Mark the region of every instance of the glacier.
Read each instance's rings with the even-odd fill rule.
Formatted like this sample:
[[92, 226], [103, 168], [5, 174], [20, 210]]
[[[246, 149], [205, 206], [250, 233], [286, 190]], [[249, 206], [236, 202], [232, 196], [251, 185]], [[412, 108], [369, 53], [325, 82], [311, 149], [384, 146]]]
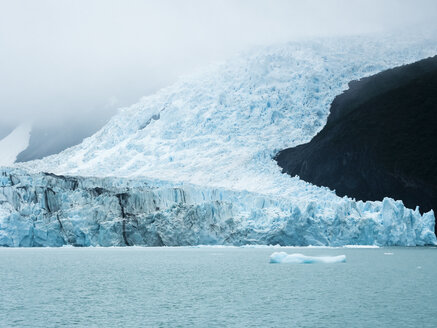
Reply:
[[260, 194], [202, 187], [186, 184], [176, 186], [172, 183], [111, 177], [104, 178], [60, 176], [49, 173], [30, 174], [20, 169], [3, 168], [0, 172], [0, 246], [24, 247], [29, 246], [125, 246], [238, 245], [258, 244], [265, 245], [297, 245], [338, 246], [350, 244], [365, 245], [428, 245], [437, 243], [434, 231], [434, 216], [432, 212], [422, 215], [416, 210], [406, 209], [401, 202], [387, 198], [380, 202], [360, 202], [340, 197], [335, 207], [322, 201], [311, 202], [305, 207], [301, 207], [288, 198], [278, 197], [269, 197]]
[[437, 54], [437, 43], [434, 36], [417, 38], [361, 36], [310, 40], [254, 49], [228, 61], [196, 73], [120, 111], [99, 131], [76, 146], [40, 160], [17, 164], [12, 168], [3, 168], [0, 188], [0, 244], [5, 246], [116, 245], [187, 245], [210, 244], [238, 245], [251, 244], [310, 245], [419, 245], [436, 244], [433, 211], [421, 215], [418, 209], [407, 209], [401, 202], [386, 198], [381, 202], [362, 202], [346, 197], [340, 198], [331, 189], [315, 186], [282, 173], [273, 158], [277, 151], [307, 142], [325, 125], [332, 100], [348, 87], [348, 82], [397, 66], [413, 62]]

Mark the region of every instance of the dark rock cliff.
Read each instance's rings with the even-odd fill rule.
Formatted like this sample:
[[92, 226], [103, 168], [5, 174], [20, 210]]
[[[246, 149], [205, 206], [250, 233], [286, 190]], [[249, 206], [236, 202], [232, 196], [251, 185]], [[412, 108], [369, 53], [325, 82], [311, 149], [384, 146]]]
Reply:
[[378, 74], [349, 84], [349, 90], [336, 97], [331, 106], [331, 111], [326, 125], [309, 143], [283, 150], [276, 155], [276, 160], [286, 173], [299, 176], [304, 180], [320, 186], [326, 186], [334, 190], [341, 196], [345, 195], [363, 200], [382, 200], [385, 196], [403, 200], [407, 207], [414, 208], [419, 205], [421, 211], [437, 210], [437, 56], [382, 72]]

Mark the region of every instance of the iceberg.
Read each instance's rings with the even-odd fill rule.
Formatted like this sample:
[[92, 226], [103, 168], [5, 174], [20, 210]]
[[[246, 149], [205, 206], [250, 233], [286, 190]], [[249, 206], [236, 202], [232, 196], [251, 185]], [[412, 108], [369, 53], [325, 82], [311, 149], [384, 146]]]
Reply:
[[330, 256], [307, 256], [298, 253], [288, 254], [285, 252], [274, 252], [270, 257], [270, 263], [282, 263], [303, 264], [324, 263], [328, 264], [335, 263], [346, 263], [346, 255]]

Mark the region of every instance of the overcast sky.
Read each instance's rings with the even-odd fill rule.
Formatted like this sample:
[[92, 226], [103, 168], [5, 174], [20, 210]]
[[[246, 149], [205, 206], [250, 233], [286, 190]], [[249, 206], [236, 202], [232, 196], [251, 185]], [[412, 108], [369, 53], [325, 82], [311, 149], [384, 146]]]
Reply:
[[433, 0], [364, 0], [279, 1], [269, 0], [262, 1], [170, 0], [139, 1], [131, 0], [109, 1], [76, 0], [72, 1], [52, 0], [8, 1], [0, 0], [0, 106], [1, 124], [14, 124], [24, 121], [46, 122], [50, 125], [72, 120], [101, 123], [114, 113], [116, 108], [134, 103], [137, 99], [173, 82], [181, 75], [212, 62], [225, 59], [251, 46], [283, 42], [304, 37], [341, 35], [369, 33], [436, 23], [437, 19], [437, 1]]

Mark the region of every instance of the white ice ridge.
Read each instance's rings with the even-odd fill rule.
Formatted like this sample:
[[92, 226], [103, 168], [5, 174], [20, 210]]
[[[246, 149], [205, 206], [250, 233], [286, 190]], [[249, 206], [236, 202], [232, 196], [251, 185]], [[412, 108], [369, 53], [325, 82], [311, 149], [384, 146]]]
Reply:
[[285, 263], [302, 264], [325, 263], [329, 264], [332, 263], [346, 263], [346, 255], [330, 256], [306, 256], [302, 254], [298, 253], [288, 254], [285, 252], [274, 252], [270, 257], [270, 263]]
[[[347, 87], [349, 81], [374, 74], [382, 70], [419, 60], [437, 54], [437, 39], [416, 38], [408, 39], [361, 37], [349, 37], [338, 39], [322, 39], [257, 49], [204, 72], [185, 79], [123, 110], [98, 132], [80, 144], [61, 153], [44, 159], [18, 165], [34, 172], [43, 171], [76, 176], [83, 176], [146, 179], [151, 186], [161, 187], [165, 184], [194, 191], [190, 195], [201, 203], [212, 200], [226, 201], [232, 205], [241, 225], [270, 232], [279, 227], [286, 230], [286, 244], [327, 245], [365, 244], [388, 245], [418, 245], [435, 243], [433, 211], [421, 216], [418, 210], [406, 209], [402, 203], [387, 199], [383, 202], [357, 202], [348, 198], [340, 198], [327, 188], [321, 188], [284, 174], [272, 158], [279, 150], [307, 142], [325, 125], [331, 101]], [[343, 236], [331, 236], [331, 227], [337, 224], [342, 225]]]

